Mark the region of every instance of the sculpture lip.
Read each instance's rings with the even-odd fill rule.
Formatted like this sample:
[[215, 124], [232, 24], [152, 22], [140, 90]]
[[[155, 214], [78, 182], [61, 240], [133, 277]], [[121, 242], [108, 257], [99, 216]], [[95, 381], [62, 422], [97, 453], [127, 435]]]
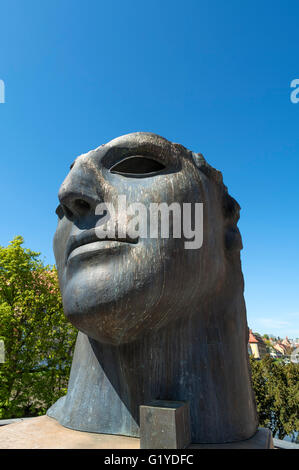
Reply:
[[125, 238], [119, 237], [117, 235], [117, 231], [115, 237], [108, 237], [104, 239], [99, 238], [96, 233], [96, 229], [95, 228], [89, 229], [83, 231], [77, 235], [71, 235], [67, 243], [66, 252], [66, 261], [67, 261], [72, 251], [81, 246], [96, 242], [106, 242], [113, 241], [132, 244], [137, 244], [139, 240], [139, 237], [133, 239], [127, 235]]

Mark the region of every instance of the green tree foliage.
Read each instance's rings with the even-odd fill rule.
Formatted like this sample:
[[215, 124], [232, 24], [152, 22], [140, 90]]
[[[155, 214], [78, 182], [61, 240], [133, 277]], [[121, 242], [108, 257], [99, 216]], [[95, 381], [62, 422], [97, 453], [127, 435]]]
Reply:
[[23, 239], [19, 235], [6, 247], [0, 247], [0, 339], [4, 340], [5, 350], [5, 362], [0, 364], [0, 419], [42, 415], [58, 398], [66, 393], [76, 333], [75, 329], [64, 318], [56, 268], [51, 266], [44, 266], [37, 253], [23, 247]]
[[286, 364], [277, 362], [267, 355], [260, 361], [250, 358], [251, 365], [253, 386], [255, 393], [260, 425], [271, 429], [273, 436], [282, 439], [287, 435], [293, 436], [299, 432], [299, 365], [294, 363]]

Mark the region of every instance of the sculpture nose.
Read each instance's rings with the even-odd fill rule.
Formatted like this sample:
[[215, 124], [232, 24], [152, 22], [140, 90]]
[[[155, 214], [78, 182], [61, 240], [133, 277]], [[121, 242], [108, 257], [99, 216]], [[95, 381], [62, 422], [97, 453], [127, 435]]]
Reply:
[[85, 194], [75, 192], [71, 192], [65, 191], [62, 197], [59, 197], [61, 204], [63, 210], [66, 216], [71, 219], [76, 218], [84, 217], [90, 214], [95, 214], [95, 208], [98, 202], [92, 199]]
[[66, 217], [73, 220], [79, 219], [90, 215], [94, 215], [96, 206], [100, 203], [102, 198], [99, 198], [97, 191], [97, 186], [95, 181], [93, 181], [93, 175], [80, 171], [79, 167], [77, 171], [72, 170], [67, 177], [60, 188], [58, 196], [63, 210]]

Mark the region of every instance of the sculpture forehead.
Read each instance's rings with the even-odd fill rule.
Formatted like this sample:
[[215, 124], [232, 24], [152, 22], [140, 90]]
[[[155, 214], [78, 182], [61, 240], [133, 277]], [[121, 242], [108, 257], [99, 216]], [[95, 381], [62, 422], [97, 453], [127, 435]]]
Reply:
[[84, 162], [84, 159], [90, 159], [100, 161], [109, 164], [109, 160], [118, 157], [125, 157], [135, 154], [148, 155], [162, 160], [166, 163], [178, 164], [180, 159], [184, 157], [190, 158], [191, 152], [181, 145], [176, 143], [173, 143], [161, 136], [153, 133], [145, 132], [137, 132], [124, 135], [116, 138], [102, 145], [97, 148], [79, 156], [75, 159], [74, 164], [78, 161]]
[[120, 136], [110, 141], [106, 145], [116, 146], [121, 145], [131, 145], [147, 143], [150, 144], [156, 144], [162, 146], [162, 147], [168, 144], [172, 144], [167, 139], [159, 135], [153, 133], [147, 132], [136, 132]]

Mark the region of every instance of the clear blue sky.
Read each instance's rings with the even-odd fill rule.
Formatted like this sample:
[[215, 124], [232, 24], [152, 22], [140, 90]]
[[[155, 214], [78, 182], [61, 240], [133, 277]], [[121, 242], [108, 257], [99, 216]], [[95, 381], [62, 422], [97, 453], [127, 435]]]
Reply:
[[117, 136], [134, 131], [152, 131], [204, 154], [209, 163], [222, 171], [225, 183], [242, 208], [239, 226], [243, 237], [242, 259], [249, 326], [255, 331], [299, 338], [298, 271], [299, 264], [298, 245], [299, 104], [290, 103], [291, 81], [299, 76], [299, 3], [295, 0], [227, 0], [184, 0], [113, 1], [93, 0], [10, 0], [0, 2], [0, 77], [6, 84], [6, 102], [0, 105], [1, 205], [0, 245], [6, 245], [17, 234], [23, 235], [26, 246], [42, 253], [47, 263], [54, 263], [52, 239], [56, 224], [57, 191], [75, 157]]

